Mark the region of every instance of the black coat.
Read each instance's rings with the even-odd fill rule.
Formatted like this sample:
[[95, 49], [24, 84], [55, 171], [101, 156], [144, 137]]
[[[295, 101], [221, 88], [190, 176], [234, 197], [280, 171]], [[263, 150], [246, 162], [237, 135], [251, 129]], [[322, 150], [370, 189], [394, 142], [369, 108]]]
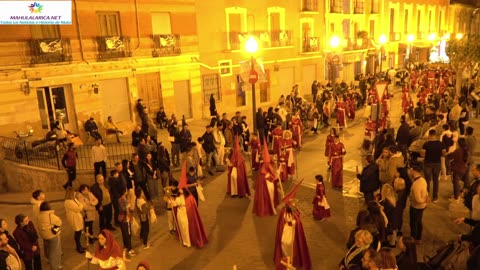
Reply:
[[203, 136], [204, 142], [202, 145], [203, 148], [207, 154], [212, 152], [216, 150], [214, 142], [214, 137], [212, 133], [205, 132]]
[[92, 185], [91, 189], [90, 189], [93, 195], [97, 198], [98, 202], [96, 206], [97, 212], [102, 205], [103, 197], [103, 192], [98, 183], [94, 183], [96, 184]]
[[217, 114], [216, 106], [215, 101], [215, 97], [214, 99], [213, 94], [210, 98], [209, 103], [210, 101], [209, 108], [211, 117], [212, 116], [216, 116]]
[[409, 127], [408, 123], [405, 122], [401, 124], [401, 125], [398, 129], [396, 138], [396, 142], [399, 144], [408, 145], [410, 137], [410, 125]]
[[256, 128], [259, 129], [265, 129], [265, 122], [266, 124], [265, 118], [264, 118], [262, 113], [261, 112], [257, 112], [255, 116], [256, 118]]
[[371, 162], [363, 169], [361, 174], [359, 175], [360, 183], [360, 191], [364, 193], [376, 191], [380, 186], [379, 175], [379, 169], [378, 165], [374, 162]]
[[468, 190], [467, 194], [465, 194], [464, 199], [464, 204], [468, 209], [472, 210], [472, 200], [474, 195], [477, 194], [477, 188], [480, 183], [480, 179], [479, 178], [475, 178], [477, 179], [474, 179]]

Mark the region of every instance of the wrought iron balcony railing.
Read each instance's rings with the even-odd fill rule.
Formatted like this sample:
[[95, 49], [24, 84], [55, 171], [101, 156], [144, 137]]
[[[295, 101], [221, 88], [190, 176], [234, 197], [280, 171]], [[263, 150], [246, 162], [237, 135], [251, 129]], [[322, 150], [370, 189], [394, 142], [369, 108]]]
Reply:
[[230, 46], [230, 50], [243, 50], [243, 45], [250, 36], [252, 35], [258, 39], [260, 47], [266, 48], [283, 47], [292, 45], [291, 35], [291, 31], [282, 31], [276, 30], [278, 31], [270, 31], [272, 32], [264, 31], [258, 31], [253, 33], [239, 32], [229, 32]]
[[179, 55], [181, 54], [180, 41], [180, 36], [177, 34], [163, 34], [161, 35], [153, 35], [154, 46], [154, 50], [152, 51], [152, 55], [153, 57], [172, 56]]
[[308, 38], [303, 38], [303, 42], [302, 51], [303, 53], [312, 52], [318, 52], [319, 50], [319, 41], [320, 43], [319, 37], [306, 37]]
[[390, 32], [389, 39], [389, 41], [400, 41], [401, 39], [402, 34], [399, 32]]
[[131, 57], [132, 54], [130, 48], [130, 37], [120, 36], [102, 36], [97, 38], [98, 52], [98, 56], [97, 56], [99, 60], [114, 59], [118, 58]]
[[49, 38], [51, 39], [34, 39], [30, 40], [31, 51], [32, 53], [31, 63], [34, 64], [48, 63], [63, 62], [72, 61], [72, 53], [69, 39], [64, 39], [60, 38], [56, 39]]

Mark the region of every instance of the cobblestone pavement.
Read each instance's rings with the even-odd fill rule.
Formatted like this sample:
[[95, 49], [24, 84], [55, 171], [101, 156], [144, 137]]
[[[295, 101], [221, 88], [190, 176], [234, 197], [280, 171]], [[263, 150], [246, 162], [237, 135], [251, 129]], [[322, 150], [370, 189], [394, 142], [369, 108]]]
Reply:
[[[128, 270], [133, 269], [140, 260], [150, 261], [153, 270], [175, 269], [180, 270], [215, 269], [232, 269], [234, 264], [239, 269], [273, 269], [273, 253], [277, 216], [260, 218], [252, 215], [253, 199], [230, 198], [225, 195], [227, 177], [225, 172], [218, 175], [206, 178], [204, 190], [207, 202], [200, 202], [199, 210], [210, 242], [202, 249], [183, 247], [176, 238], [168, 233], [165, 211], [161, 210], [158, 223], [151, 226], [151, 236], [152, 248], [144, 251], [138, 238], [134, 238], [133, 245], [139, 252], [128, 264]], [[324, 129], [318, 135], [306, 136], [304, 148], [297, 154], [298, 170], [298, 179], [305, 178], [304, 184], [297, 194], [299, 209], [302, 215], [302, 219], [312, 260], [313, 269], [324, 270], [337, 269], [338, 263], [346, 251], [345, 245], [349, 232], [354, 226], [356, 214], [364, 205], [363, 199], [342, 196], [340, 192], [332, 190], [328, 184], [326, 193], [331, 205], [332, 217], [325, 221], [315, 221], [311, 216], [312, 206], [314, 175], [326, 171], [326, 161], [323, 156], [324, 140], [328, 130]], [[418, 247], [419, 259], [425, 254], [430, 255], [444, 242], [467, 230], [466, 226], [454, 225], [451, 219], [464, 214], [453, 209], [448, 200], [452, 192], [451, 181], [440, 181], [440, 201], [434, 204], [430, 203], [424, 215], [424, 242]], [[343, 135], [348, 153], [344, 161], [346, 168], [344, 172], [344, 180], [352, 179], [355, 174], [355, 165], [358, 161], [358, 146], [363, 138], [363, 121], [357, 118]], [[83, 256], [75, 252], [72, 232], [67, 224], [62, 234], [64, 253], [64, 270], [89, 269]], [[20, 212], [31, 214], [31, 207], [23, 205], [2, 205], [0, 217], [6, 218], [13, 232], [13, 217]], [[189, 124], [194, 138], [202, 134], [206, 121], [197, 121]], [[53, 207], [64, 221], [65, 213], [62, 202], [55, 202]], [[403, 229], [405, 234], [409, 235], [407, 206]], [[392, 102], [392, 108], [398, 108], [400, 95], [396, 94]], [[476, 130], [480, 130], [480, 121], [472, 119], [471, 123]], [[288, 182], [283, 185], [286, 193], [293, 187], [293, 183]], [[121, 244], [121, 237], [118, 229], [114, 234]], [[397, 127], [398, 118], [393, 120], [393, 125]], [[29, 196], [25, 194], [18, 196]]]

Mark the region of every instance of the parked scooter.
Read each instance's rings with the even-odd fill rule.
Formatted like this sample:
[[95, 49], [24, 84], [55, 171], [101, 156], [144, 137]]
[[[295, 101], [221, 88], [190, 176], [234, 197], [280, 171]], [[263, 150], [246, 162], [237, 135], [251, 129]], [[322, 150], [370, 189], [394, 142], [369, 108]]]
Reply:
[[15, 148], [15, 155], [18, 159], [22, 159], [25, 154], [35, 156], [50, 158], [56, 157], [56, 136], [55, 132], [51, 131], [46, 134], [45, 139], [32, 141], [27, 141], [27, 138], [33, 136], [33, 129], [29, 129], [29, 132], [20, 132], [14, 131], [18, 140], [19, 140]]

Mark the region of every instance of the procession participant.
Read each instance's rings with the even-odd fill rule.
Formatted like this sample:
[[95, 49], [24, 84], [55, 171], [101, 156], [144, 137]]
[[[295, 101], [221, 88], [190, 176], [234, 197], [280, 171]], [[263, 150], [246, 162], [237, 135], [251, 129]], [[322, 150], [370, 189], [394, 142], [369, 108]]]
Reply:
[[87, 251], [85, 257], [89, 260], [91, 264], [98, 264], [100, 270], [125, 270], [126, 268], [125, 262], [123, 258], [123, 254], [122, 250], [117, 242], [116, 242], [114, 237], [108, 230], [104, 229], [99, 233], [98, 238], [98, 244], [95, 251], [95, 254], [93, 255]]
[[227, 159], [228, 168], [228, 172], [227, 193], [233, 197], [238, 197], [242, 198], [246, 196], [250, 196], [250, 192], [247, 175], [247, 172], [244, 159], [241, 152], [238, 140], [238, 136], [235, 137], [235, 143], [230, 159]]
[[346, 100], [347, 108], [347, 115], [348, 119], [353, 120], [355, 119], [355, 107], [356, 101], [353, 95], [348, 95]]
[[294, 148], [301, 148], [302, 146], [302, 142], [303, 126], [302, 121], [300, 117], [300, 110], [296, 110], [290, 121], [290, 130], [292, 131], [293, 135], [293, 139], [296, 143]]
[[327, 201], [325, 193], [325, 187], [323, 183], [323, 176], [321, 175], [316, 175], [315, 178], [317, 180], [315, 196], [312, 203], [313, 203], [313, 209], [312, 213], [314, 218], [318, 220], [324, 220], [329, 217], [330, 217], [330, 207]]
[[278, 157], [276, 158], [280, 158], [280, 150], [282, 142], [283, 132], [282, 125], [281, 123], [277, 123], [277, 126], [273, 129], [272, 134], [273, 140], [272, 147], [274, 154]]
[[176, 219], [179, 236], [184, 246], [188, 247], [193, 246], [200, 248], [209, 242], [208, 241], [201, 218], [200, 217], [195, 199], [190, 193], [188, 186], [186, 163], [183, 164], [178, 187], [179, 191], [179, 195], [172, 204], [177, 207], [176, 214]]
[[285, 168], [283, 171], [282, 178], [281, 176], [282, 181], [286, 181], [289, 177], [293, 177], [295, 174], [295, 162], [293, 148], [294, 148], [296, 144], [294, 140], [292, 138], [292, 132], [288, 130], [283, 131], [283, 136], [280, 154], [280, 162], [284, 162]]
[[276, 207], [279, 203], [279, 199], [278, 192], [277, 188], [279, 184], [275, 174], [274, 168], [273, 168], [266, 143], [264, 143], [263, 152], [263, 163], [261, 168], [257, 177], [254, 200], [253, 209], [254, 214], [261, 217], [266, 216], [276, 215]]
[[289, 269], [285, 267], [285, 262], [287, 261], [291, 262], [292, 266], [306, 270], [310, 270], [312, 266], [308, 247], [299, 211], [296, 204], [297, 204], [298, 200], [294, 198], [302, 182], [301, 180], [288, 195], [286, 195], [282, 201], [286, 204], [280, 211], [277, 226], [274, 255], [275, 269]]
[[252, 133], [252, 137], [249, 143], [250, 147], [251, 155], [251, 164], [252, 170], [258, 170], [260, 167], [260, 148], [261, 142], [259, 141], [257, 133]]
[[164, 187], [164, 195], [163, 200], [165, 201], [167, 210], [167, 217], [169, 233], [173, 235], [174, 234], [176, 233], [175, 219], [173, 210], [175, 198], [177, 197], [178, 193], [178, 188], [177, 190], [178, 182], [174, 180], [168, 185], [169, 186]]
[[343, 186], [343, 157], [346, 153], [345, 147], [342, 142], [340, 142], [338, 133], [336, 134], [333, 142], [330, 146], [328, 163], [331, 168], [332, 178], [332, 184], [333, 188], [337, 188], [341, 189]]
[[402, 91], [402, 111], [403, 115], [408, 115], [409, 110], [412, 106], [413, 108], [413, 102], [410, 96], [409, 90], [407, 86], [405, 86]]
[[331, 112], [330, 107], [329, 100], [325, 100], [323, 104], [322, 111], [322, 119], [325, 127], [327, 127], [329, 126], [330, 110]]
[[333, 142], [336, 135], [336, 130], [335, 128], [331, 128], [330, 132], [331, 133], [327, 135], [325, 145], [325, 157], [329, 157], [329, 155], [330, 147]]
[[340, 96], [335, 106], [335, 109], [337, 113], [337, 124], [338, 124], [340, 128], [346, 128], [347, 126], [346, 119], [346, 115], [347, 105], [344, 101], [343, 96]]

